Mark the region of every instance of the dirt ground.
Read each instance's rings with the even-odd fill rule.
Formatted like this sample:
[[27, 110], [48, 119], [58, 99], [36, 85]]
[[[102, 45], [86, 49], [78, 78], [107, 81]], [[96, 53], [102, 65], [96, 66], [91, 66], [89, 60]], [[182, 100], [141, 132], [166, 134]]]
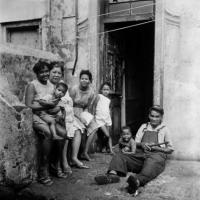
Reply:
[[111, 157], [111, 155], [97, 153], [92, 155], [94, 159], [93, 161], [87, 163], [90, 167], [90, 169], [80, 169], [72, 168], [73, 172], [71, 176], [66, 179], [62, 179], [54, 178], [54, 184], [51, 186], [44, 186], [37, 183], [33, 183], [30, 187], [33, 192], [47, 196], [49, 199], [64, 200], [129, 200], [133, 199], [140, 200], [200, 200], [200, 162], [192, 161], [178, 161], [172, 160], [168, 161], [165, 171], [161, 175], [141, 189], [140, 193], [137, 197], [133, 197], [126, 193], [124, 189], [126, 185], [126, 178], [121, 179], [120, 183], [106, 185], [100, 186], [96, 185], [94, 180], [94, 176], [100, 173], [105, 173]]

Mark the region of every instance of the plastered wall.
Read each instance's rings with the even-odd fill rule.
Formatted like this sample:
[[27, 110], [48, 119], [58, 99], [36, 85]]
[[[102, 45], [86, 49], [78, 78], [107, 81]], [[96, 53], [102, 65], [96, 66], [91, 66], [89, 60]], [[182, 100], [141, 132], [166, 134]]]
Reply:
[[171, 130], [171, 133], [175, 149], [174, 157], [180, 159], [200, 159], [200, 92], [200, 38], [199, 40], [200, 32], [200, 2], [196, 0], [189, 1], [185, 0], [177, 0], [172, 2], [166, 1], [165, 14], [165, 31], [164, 64], [164, 78], [163, 99], [165, 111], [165, 120]]

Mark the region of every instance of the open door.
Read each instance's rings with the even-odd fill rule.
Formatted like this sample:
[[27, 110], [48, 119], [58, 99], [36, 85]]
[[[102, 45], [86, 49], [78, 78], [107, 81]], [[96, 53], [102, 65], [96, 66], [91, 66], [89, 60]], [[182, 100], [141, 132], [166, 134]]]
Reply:
[[[147, 121], [149, 107], [152, 105], [153, 99], [153, 94], [154, 50], [154, 23], [150, 23], [142, 26], [135, 27], [114, 32], [107, 33], [104, 38], [104, 47], [103, 56], [104, 60], [102, 70], [103, 77], [102, 81], [109, 81], [112, 85], [113, 92], [112, 97], [112, 101], [113, 105], [112, 114], [113, 125], [112, 130], [112, 135], [114, 142], [119, 138], [121, 127], [121, 125], [126, 125], [130, 126], [134, 137], [141, 124]], [[119, 28], [136, 24], [136, 22], [125, 22], [121, 23], [111, 23], [106, 26], [108, 30], [118, 29]]]
[[123, 63], [123, 59], [121, 55], [119, 44], [116, 38], [111, 34], [106, 34], [104, 38], [104, 54], [103, 58], [104, 58], [102, 70], [102, 77], [101, 81], [102, 83], [106, 81], [108, 81], [111, 85], [112, 89], [111, 98], [111, 106], [112, 128], [112, 133], [113, 144], [117, 144], [120, 135], [121, 127], [121, 110], [122, 90], [122, 83], [123, 69], [122, 65]]

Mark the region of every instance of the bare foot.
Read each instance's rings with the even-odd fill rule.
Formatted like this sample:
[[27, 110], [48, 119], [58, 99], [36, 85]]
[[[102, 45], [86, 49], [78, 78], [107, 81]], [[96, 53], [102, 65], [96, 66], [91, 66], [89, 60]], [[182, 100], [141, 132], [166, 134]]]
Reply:
[[110, 150], [110, 154], [113, 155], [115, 154], [114, 151]]
[[84, 153], [81, 155], [81, 159], [88, 161], [91, 161], [92, 160], [88, 154], [89, 153]]
[[68, 174], [72, 174], [72, 170], [70, 166], [69, 165], [64, 167], [63, 168], [63, 173]]
[[75, 165], [73, 164], [78, 165], [83, 165], [83, 163], [79, 160], [76, 158], [72, 158], [72, 165]]

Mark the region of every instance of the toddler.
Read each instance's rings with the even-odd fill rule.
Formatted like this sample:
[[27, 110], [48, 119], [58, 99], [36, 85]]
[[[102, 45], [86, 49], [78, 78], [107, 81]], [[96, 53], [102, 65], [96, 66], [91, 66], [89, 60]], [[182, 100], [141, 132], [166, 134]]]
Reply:
[[40, 104], [45, 107], [45, 105], [52, 106], [52, 108], [45, 111], [39, 111], [35, 113], [44, 121], [48, 124], [52, 135], [53, 139], [60, 139], [67, 136], [61, 135], [63, 134], [57, 135], [56, 128], [56, 122], [61, 124], [64, 125], [65, 125], [65, 121], [66, 113], [64, 107], [65, 106], [62, 101], [61, 98], [64, 97], [68, 89], [68, 85], [62, 82], [59, 82], [56, 86], [55, 90], [54, 90], [53, 94], [46, 95], [46, 96], [41, 99], [38, 100], [39, 104]]
[[122, 153], [129, 154], [134, 154], [136, 151], [136, 143], [132, 137], [132, 134], [130, 128], [131, 127], [125, 126], [123, 128], [122, 126], [122, 131], [121, 136], [119, 140], [119, 148]]

